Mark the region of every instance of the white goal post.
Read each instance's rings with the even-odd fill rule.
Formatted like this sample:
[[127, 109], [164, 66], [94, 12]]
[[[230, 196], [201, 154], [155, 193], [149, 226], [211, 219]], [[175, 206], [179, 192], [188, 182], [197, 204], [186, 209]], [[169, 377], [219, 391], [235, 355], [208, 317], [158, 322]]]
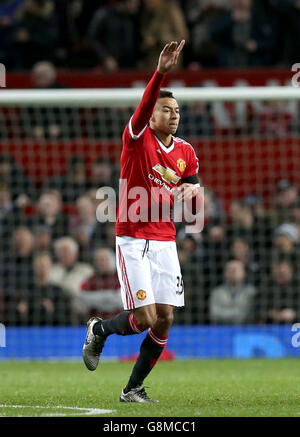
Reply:
[[[85, 107], [94, 107], [107, 105], [120, 107], [138, 103], [141, 98], [144, 88], [114, 88], [112, 89], [80, 89], [36, 90], [1, 90], [0, 95], [0, 106], [49, 106], [62, 105], [72, 107], [84, 106]], [[292, 86], [272, 86], [260, 87], [245, 86], [241, 87], [185, 87], [167, 88], [173, 91], [179, 102], [184, 103], [211, 102], [230, 102], [259, 100], [268, 101], [293, 101], [300, 100], [300, 89]]]

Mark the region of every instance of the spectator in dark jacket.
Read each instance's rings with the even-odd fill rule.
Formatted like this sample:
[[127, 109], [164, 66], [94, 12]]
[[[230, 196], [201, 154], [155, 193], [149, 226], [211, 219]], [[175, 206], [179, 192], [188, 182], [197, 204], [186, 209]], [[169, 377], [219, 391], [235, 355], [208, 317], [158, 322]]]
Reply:
[[32, 268], [34, 248], [34, 236], [29, 229], [25, 227], [21, 227], [16, 229], [12, 237], [12, 244], [10, 252], [2, 254], [0, 265], [0, 274], [1, 288], [4, 294], [6, 313], [6, 321], [12, 324], [18, 324], [22, 322], [27, 313], [27, 307], [21, 302], [23, 302], [32, 283], [33, 279], [33, 268]]
[[75, 204], [77, 198], [86, 193], [90, 187], [90, 183], [87, 178], [86, 172], [85, 161], [83, 157], [79, 156], [72, 156], [67, 165], [67, 169], [65, 174], [55, 176], [47, 182], [44, 186], [44, 188], [57, 190], [61, 195], [64, 203]]
[[270, 0], [271, 5], [273, 6], [278, 16], [280, 16], [281, 34], [281, 41], [282, 43], [278, 51], [281, 53], [281, 65], [290, 67], [293, 64], [299, 62], [300, 40], [300, 2], [297, 0]]
[[20, 207], [24, 206], [28, 204], [35, 199], [36, 194], [36, 190], [33, 183], [30, 180], [25, 174], [23, 168], [15, 162], [11, 155], [0, 155], [0, 185], [2, 189], [6, 189], [10, 192], [12, 200], [16, 205]]
[[0, 7], [0, 62], [5, 64], [6, 68], [11, 68], [11, 61], [12, 54], [9, 48], [10, 40], [14, 30], [14, 26], [15, 26], [18, 19], [18, 16], [23, 6], [24, 0], [7, 0], [1, 2]]
[[29, 219], [29, 223], [33, 230], [39, 229], [42, 227], [48, 229], [50, 235], [53, 240], [59, 238], [68, 234], [68, 218], [62, 211], [62, 200], [59, 191], [55, 190], [45, 190], [40, 197], [38, 204], [38, 213]]
[[298, 321], [300, 316], [299, 278], [296, 275], [292, 265], [289, 261], [283, 259], [273, 264], [272, 273], [271, 278], [262, 283], [259, 295], [257, 299], [258, 315], [260, 323], [292, 323]]
[[14, 51], [14, 67], [17, 69], [30, 69], [36, 61], [45, 60], [53, 61], [55, 57], [55, 50], [57, 46], [59, 37], [59, 31], [57, 23], [57, 17], [55, 11], [55, 5], [53, 0], [25, 0], [25, 7], [21, 18], [16, 27], [12, 40], [10, 49]]
[[278, 53], [277, 51], [279, 39], [279, 18], [271, 6], [268, 0], [234, 0], [233, 9], [228, 12], [224, 12], [223, 17], [213, 23], [210, 30], [211, 38], [218, 43], [219, 51], [219, 65], [228, 67], [269, 66], [276, 64]]
[[20, 208], [15, 204], [12, 201], [10, 192], [5, 188], [2, 189], [0, 185], [0, 252], [4, 253], [10, 250], [10, 237], [13, 233], [16, 228], [26, 223], [26, 218], [21, 208]]
[[110, 6], [102, 7], [97, 10], [88, 28], [87, 35], [87, 39], [91, 47], [95, 51], [98, 60], [98, 64], [108, 71], [116, 71], [120, 69], [132, 69], [136, 66], [137, 58], [137, 38], [136, 17], [140, 0], [127, 0], [121, 1], [117, 0]]
[[61, 288], [49, 282], [51, 267], [52, 269], [52, 261], [50, 255], [45, 252], [35, 256], [33, 261], [34, 279], [32, 285], [28, 291], [25, 302], [24, 302], [27, 307], [27, 323], [31, 325], [56, 325], [60, 324], [67, 325], [72, 324], [72, 312], [69, 300]]

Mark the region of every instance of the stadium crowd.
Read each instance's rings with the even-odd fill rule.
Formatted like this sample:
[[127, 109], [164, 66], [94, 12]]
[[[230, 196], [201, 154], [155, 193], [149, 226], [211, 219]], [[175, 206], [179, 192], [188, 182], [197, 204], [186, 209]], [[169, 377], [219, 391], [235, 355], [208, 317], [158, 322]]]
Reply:
[[126, 69], [155, 69], [157, 56], [167, 41], [186, 39], [187, 43], [181, 67], [189, 68], [248, 67], [289, 66], [299, 61], [300, 30], [300, 0], [90, 0], [86, 2], [82, 0], [3, 0], [0, 5], [0, 60], [8, 70], [29, 70], [37, 61], [46, 60], [58, 67], [76, 69], [97, 68], [111, 72]]
[[[116, 272], [114, 220], [102, 224], [96, 211], [102, 200], [96, 199], [96, 189], [109, 185], [118, 190], [118, 168], [108, 160], [95, 160], [90, 177], [86, 176], [84, 159], [79, 156], [72, 156], [65, 175], [56, 175], [45, 182], [44, 186], [37, 188], [10, 156], [2, 156], [0, 163], [0, 243], [1, 251], [0, 270], [0, 302], [1, 320], [8, 325], [73, 324], [84, 323], [90, 314], [98, 314], [105, 318], [121, 311], [120, 288]], [[300, 239], [300, 211], [299, 190], [290, 180], [282, 179], [276, 184], [273, 203], [268, 209], [262, 198], [254, 194], [232, 201], [229, 210], [225, 211], [220, 200], [210, 188], [205, 186], [205, 228], [200, 234], [186, 234], [183, 224], [176, 224], [178, 233], [177, 244], [186, 290], [186, 308], [176, 311], [176, 322], [190, 324], [290, 323], [299, 319], [300, 313], [299, 283]]]

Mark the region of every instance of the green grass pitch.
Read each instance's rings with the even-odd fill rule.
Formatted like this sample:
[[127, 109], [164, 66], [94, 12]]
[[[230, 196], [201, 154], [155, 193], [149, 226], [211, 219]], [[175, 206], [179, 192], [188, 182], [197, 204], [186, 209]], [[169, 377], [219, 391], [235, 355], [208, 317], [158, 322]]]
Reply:
[[[300, 417], [300, 376], [298, 359], [281, 359], [275, 360], [254, 359], [250, 360], [197, 360], [189, 361], [179, 360], [172, 362], [159, 362], [147, 379], [146, 384], [150, 396], [161, 401], [157, 404], [119, 403], [120, 390], [125, 386], [133, 364], [103, 361], [95, 372], [89, 372], [81, 362], [0, 362], [1, 387], [0, 408], [0, 417], [23, 416], [66, 416], [145, 417], [214, 417], [221, 416], [226, 417], [291, 416]], [[114, 412], [103, 412], [98, 410], [109, 410]]]

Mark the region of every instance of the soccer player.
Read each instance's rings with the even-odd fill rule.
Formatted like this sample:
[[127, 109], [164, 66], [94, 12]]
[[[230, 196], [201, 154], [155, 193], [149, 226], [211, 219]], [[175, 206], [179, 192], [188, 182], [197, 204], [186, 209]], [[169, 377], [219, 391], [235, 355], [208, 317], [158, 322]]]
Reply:
[[[190, 144], [174, 136], [178, 127], [180, 116], [178, 104], [172, 93], [160, 90], [166, 73], [176, 64], [185, 42], [171, 42], [165, 46], [160, 55], [157, 68], [146, 88], [141, 101], [123, 132], [123, 146], [121, 158], [121, 180], [120, 199], [116, 227], [116, 244], [117, 266], [124, 311], [109, 320], [102, 320], [96, 317], [89, 320], [83, 352], [84, 363], [89, 370], [96, 370], [106, 338], [112, 334], [125, 335], [139, 334], [146, 330], [147, 334], [140, 347], [140, 352], [127, 385], [121, 392], [120, 402], [156, 402], [148, 397], [143, 385], [143, 381], [155, 365], [167, 343], [168, 335], [173, 319], [173, 308], [184, 306], [184, 288], [177, 254], [175, 238], [176, 232], [173, 221], [164, 219], [160, 215], [157, 220], [151, 220], [151, 209], [158, 203], [161, 208], [163, 203], [169, 199], [174, 203], [174, 195], [180, 203], [192, 198], [197, 199], [199, 191], [198, 168], [198, 160]], [[141, 188], [148, 194], [149, 203], [136, 203], [137, 196], [130, 195], [130, 189]], [[139, 220], [129, 217], [132, 212], [143, 219]]]

